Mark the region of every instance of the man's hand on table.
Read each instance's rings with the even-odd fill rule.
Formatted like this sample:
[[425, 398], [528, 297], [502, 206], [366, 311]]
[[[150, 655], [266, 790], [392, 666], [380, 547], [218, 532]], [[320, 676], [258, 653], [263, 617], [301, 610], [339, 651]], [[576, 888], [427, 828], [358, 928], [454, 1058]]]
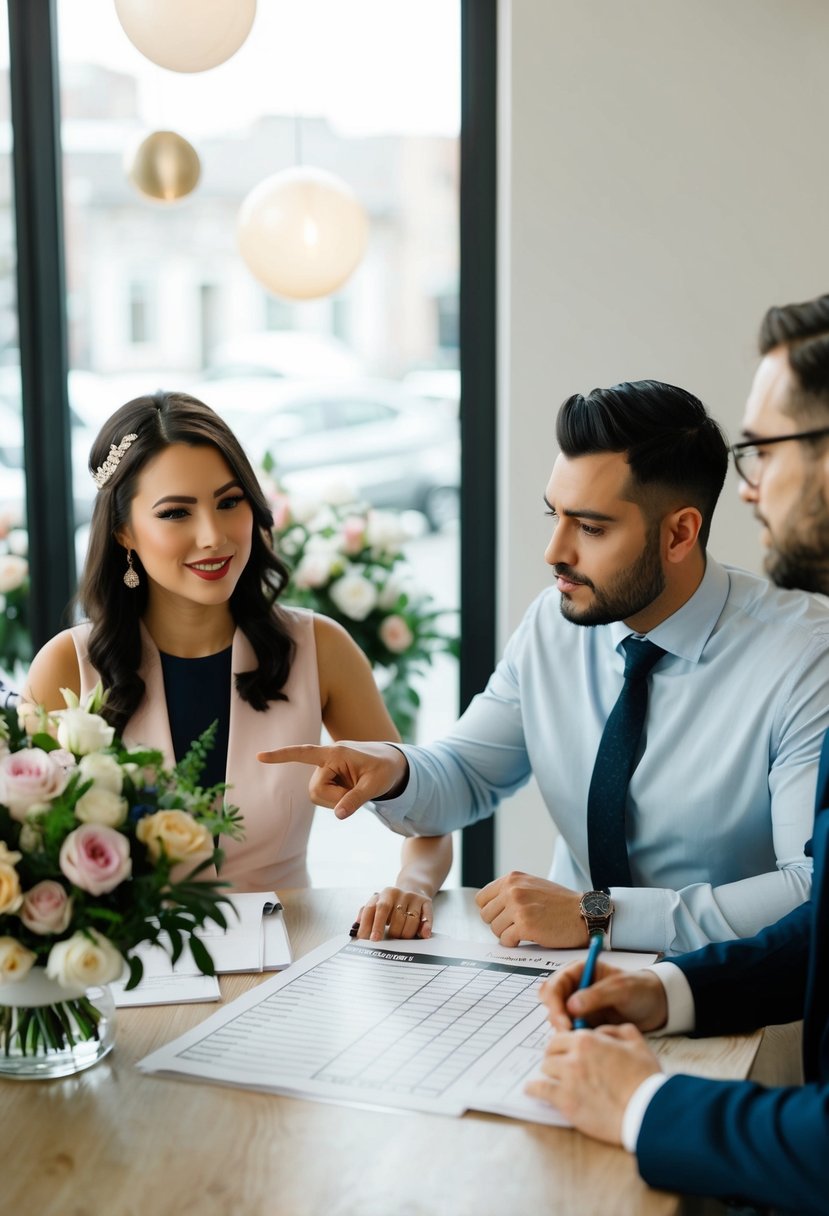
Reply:
[[578, 948], [588, 945], [588, 936], [585, 922], [579, 910], [580, 894], [558, 884], [520, 872], [513, 872], [490, 883], [478, 892], [476, 901], [481, 911], [481, 917], [504, 946], [513, 947], [524, 939], [549, 948]]

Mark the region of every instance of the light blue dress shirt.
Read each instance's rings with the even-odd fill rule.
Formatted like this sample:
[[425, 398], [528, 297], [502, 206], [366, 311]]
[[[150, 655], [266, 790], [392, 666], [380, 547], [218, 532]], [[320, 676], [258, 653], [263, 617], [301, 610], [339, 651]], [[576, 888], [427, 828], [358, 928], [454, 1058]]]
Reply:
[[[809, 897], [812, 865], [802, 850], [810, 837], [818, 760], [823, 734], [829, 726], [829, 607], [823, 598], [775, 588], [764, 579], [709, 560], [695, 595], [647, 636], [667, 652], [651, 673], [648, 710], [638, 763], [629, 788], [627, 835], [633, 887], [611, 889], [616, 908], [611, 938], [614, 948], [681, 953], [713, 941], [750, 936]], [[586, 812], [588, 790], [601, 733], [623, 684], [624, 657], [621, 642], [631, 631], [621, 622], [595, 627], [576, 626], [561, 616], [558, 591], [551, 587], [532, 603], [483, 693], [475, 698], [450, 734], [428, 746], [403, 748], [411, 768], [407, 787], [398, 798], [375, 803], [375, 814], [401, 834], [444, 833], [486, 817], [533, 774], [559, 834], [549, 878], [573, 890], [590, 890]]]

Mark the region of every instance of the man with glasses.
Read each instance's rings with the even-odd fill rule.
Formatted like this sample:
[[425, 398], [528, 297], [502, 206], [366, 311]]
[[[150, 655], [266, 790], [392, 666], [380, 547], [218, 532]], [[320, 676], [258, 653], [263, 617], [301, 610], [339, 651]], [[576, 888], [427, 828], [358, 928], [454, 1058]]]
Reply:
[[[643, 972], [627, 975], [601, 963], [592, 986], [578, 992], [582, 964], [561, 972], [542, 992], [555, 1030], [543, 1064], [544, 1079], [532, 1083], [531, 1092], [557, 1106], [582, 1131], [635, 1152], [642, 1177], [653, 1186], [697, 1195], [735, 1197], [789, 1212], [824, 1214], [829, 1209], [829, 750], [829, 736], [823, 746], [808, 853], [815, 858], [812, 899], [750, 939], [713, 944]], [[780, 586], [829, 591], [829, 294], [807, 303], [768, 310], [760, 332], [761, 360], [745, 410], [743, 440], [732, 448], [741, 480], [740, 493], [762, 524], [768, 572]], [[803, 1019], [803, 1085], [773, 1087], [664, 1074], [641, 1032], [727, 1034]], [[569, 1033], [577, 1017], [598, 1028], [591, 1033]]]
[[829, 384], [829, 294], [808, 303], [769, 309], [762, 324], [759, 344], [762, 357], [748, 398], [743, 425], [744, 440], [731, 447], [741, 482], [741, 498], [754, 506], [754, 515], [763, 526], [762, 539], [767, 551], [764, 567], [777, 586], [829, 593]]

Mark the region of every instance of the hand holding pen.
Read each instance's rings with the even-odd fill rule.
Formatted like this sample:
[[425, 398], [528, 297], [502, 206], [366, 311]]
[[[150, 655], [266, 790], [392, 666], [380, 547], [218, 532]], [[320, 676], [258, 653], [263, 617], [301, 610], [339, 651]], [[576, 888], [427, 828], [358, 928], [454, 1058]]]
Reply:
[[647, 970], [632, 972], [619, 969], [599, 958], [600, 945], [595, 948], [592, 972], [587, 975], [590, 951], [586, 960], [571, 964], [558, 972], [541, 986], [539, 997], [546, 1006], [551, 1026], [560, 1031], [569, 1031], [585, 1025], [632, 1023], [645, 1033], [661, 1028], [667, 1020], [667, 1001], [664, 988], [654, 972]]

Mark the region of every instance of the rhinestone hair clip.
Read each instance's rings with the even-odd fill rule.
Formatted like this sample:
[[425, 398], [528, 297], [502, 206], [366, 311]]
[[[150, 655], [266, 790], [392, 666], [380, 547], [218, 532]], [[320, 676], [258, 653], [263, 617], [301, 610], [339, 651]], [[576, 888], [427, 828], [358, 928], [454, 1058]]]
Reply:
[[124, 436], [118, 445], [112, 444], [107, 457], [103, 464], [99, 466], [96, 472], [92, 473], [92, 477], [98, 489], [102, 488], [115, 472], [122, 458], [132, 444], [138, 437], [134, 432]]

